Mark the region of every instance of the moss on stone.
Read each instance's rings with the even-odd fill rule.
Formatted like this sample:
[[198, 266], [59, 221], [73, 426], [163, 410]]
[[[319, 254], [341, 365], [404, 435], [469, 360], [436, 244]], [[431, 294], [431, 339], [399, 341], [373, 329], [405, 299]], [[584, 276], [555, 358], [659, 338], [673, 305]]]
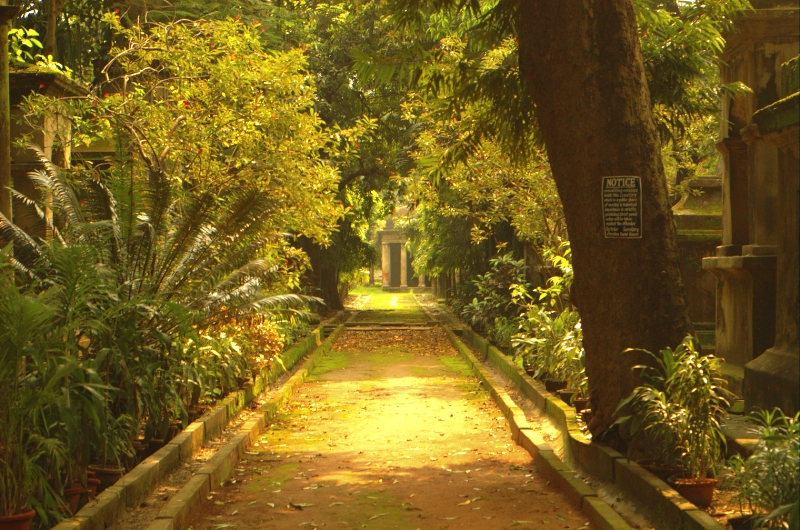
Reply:
[[677, 234], [679, 242], [698, 242], [696, 243], [718, 241], [721, 245], [722, 235], [722, 230], [678, 230]]

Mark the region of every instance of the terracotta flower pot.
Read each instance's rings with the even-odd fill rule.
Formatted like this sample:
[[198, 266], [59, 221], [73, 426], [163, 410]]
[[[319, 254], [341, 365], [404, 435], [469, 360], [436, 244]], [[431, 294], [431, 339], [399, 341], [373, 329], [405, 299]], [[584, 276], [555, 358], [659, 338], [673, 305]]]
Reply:
[[572, 402], [577, 412], [581, 412], [586, 409], [589, 409], [590, 403], [589, 398], [583, 398], [575, 397]]
[[173, 439], [177, 434], [181, 432], [182, 428], [182, 422], [174, 422], [170, 423], [165, 441], [169, 441]]
[[114, 484], [124, 475], [125, 471], [123, 468], [114, 464], [91, 464], [87, 467], [95, 472], [96, 477], [100, 482], [97, 489], [98, 494], [104, 490]]
[[98, 488], [102, 482], [98, 479], [90, 476], [87, 480], [87, 484], [88, 498], [93, 499], [96, 495], [98, 491]]
[[66, 501], [71, 515], [74, 515], [77, 511], [81, 496], [84, 492], [84, 488], [80, 484], [74, 485], [73, 483], [73, 487], [65, 488], [64, 492], [65, 500]]
[[566, 388], [566, 381], [557, 380], [551, 379], [545, 379], [544, 381], [545, 387], [547, 391], [554, 392]]
[[562, 401], [571, 406], [571, 401], [579, 392], [575, 390], [563, 389], [559, 389], [557, 393]]
[[688, 478], [675, 478], [673, 482], [678, 493], [696, 506], [702, 509], [707, 508], [712, 503], [714, 489], [719, 480], [712, 478], [700, 478], [696, 479]]
[[35, 510], [30, 510], [30, 511], [8, 516], [0, 516], [0, 530], [28, 530], [30, 526], [31, 520], [35, 515]]
[[148, 445], [148, 454], [151, 455], [163, 447], [165, 443], [163, 439], [154, 439], [149, 440]]

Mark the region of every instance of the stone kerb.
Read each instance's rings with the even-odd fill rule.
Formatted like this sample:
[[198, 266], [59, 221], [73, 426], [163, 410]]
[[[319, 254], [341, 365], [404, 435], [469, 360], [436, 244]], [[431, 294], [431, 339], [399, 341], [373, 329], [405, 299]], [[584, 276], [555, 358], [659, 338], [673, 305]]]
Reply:
[[[202, 417], [191, 424], [163, 447], [146, 459], [125, 475], [115, 484], [104, 491], [72, 517], [63, 520], [52, 530], [103, 530], [126, 516], [126, 509], [138, 506], [157, 485], [182, 462], [190, 460], [193, 454], [208, 440], [220, 436], [230, 420], [249, 403], [266, 389], [285, 372], [282, 366], [276, 365], [269, 372], [260, 374], [255, 381], [247, 383], [244, 388], [230, 394]], [[291, 357], [283, 361], [288, 372], [302, 357], [321, 343], [325, 325], [339, 322], [350, 315], [339, 313], [327, 323], [323, 323], [285, 353], [292, 352]], [[341, 324], [330, 336], [338, 335], [343, 328]]]
[[581, 480], [577, 478], [568, 465], [582, 470], [606, 482], [613, 483], [637, 501], [649, 514], [659, 530], [724, 530], [723, 526], [681, 496], [671, 487], [616, 451], [587, 439], [579, 430], [574, 409], [568, 406], [559, 398], [546, 390], [542, 384], [534, 380], [498, 350], [465, 325], [461, 334], [476, 350], [486, 352], [485, 358], [506, 376], [518, 391], [549, 417], [563, 434], [564, 461], [560, 460], [552, 450], [536, 432], [520, 425], [514, 426], [515, 414], [507, 414], [507, 400], [497, 396], [504, 394], [492, 376], [484, 371], [479, 360], [448, 326], [444, 326], [450, 340], [472, 368], [478, 378], [485, 384], [512, 426], [516, 441], [532, 455], [540, 472], [559, 485], [585, 512], [598, 527], [604, 529], [630, 528], [618, 514]]
[[[491, 374], [486, 371], [473, 353], [461, 343], [449, 327], [443, 326], [450, 340], [472, 368], [477, 378], [484, 384], [507, 419], [511, 428], [514, 441], [530, 453], [539, 473], [560, 488], [574, 506], [583, 510], [595, 526], [601, 528], [619, 530], [631, 530], [630, 526], [602, 500], [597, 497], [597, 493], [575, 475], [575, 472], [559, 459], [550, 446], [540, 436], [537, 432], [531, 429], [524, 414]], [[590, 507], [586, 499], [596, 499]], [[604, 504], [608, 509], [598, 508]], [[491, 355], [487, 346], [487, 354]]]
[[334, 341], [346, 327], [341, 323], [315, 350], [306, 360], [301, 368], [286, 381], [279, 390], [259, 409], [260, 415], [256, 418], [247, 422], [239, 429], [238, 434], [226, 443], [203, 467], [198, 470], [192, 479], [158, 514], [155, 521], [149, 526], [147, 530], [182, 530], [186, 527], [190, 511], [207, 497], [210, 491], [215, 491], [223, 484], [259, 433], [289, 399], [295, 390], [304, 383], [316, 365], [318, 359], [329, 352]]

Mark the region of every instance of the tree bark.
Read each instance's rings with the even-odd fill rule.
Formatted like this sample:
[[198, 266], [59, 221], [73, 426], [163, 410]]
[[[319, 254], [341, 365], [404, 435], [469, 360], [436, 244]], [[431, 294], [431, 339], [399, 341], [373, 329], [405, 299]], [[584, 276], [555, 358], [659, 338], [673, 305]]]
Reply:
[[[677, 345], [691, 329], [682, 290], [676, 251], [676, 238], [637, 31], [632, 0], [572, 0], [560, 3], [547, 0], [521, 0], [517, 24], [521, 75], [536, 107], [537, 119], [563, 206], [573, 254], [574, 288], [580, 302], [588, 374], [595, 416], [588, 428], [597, 436], [613, 424], [616, 405], [636, 384], [630, 367], [646, 361], [642, 354], [622, 353], [625, 348], [640, 348], [653, 351]], [[602, 176], [640, 176], [642, 184], [642, 237], [638, 239], [607, 239], [603, 230]]]
[[305, 236], [297, 237], [297, 245], [308, 255], [311, 267], [307, 274], [307, 279], [314, 290], [314, 295], [322, 298], [326, 305], [324, 311], [335, 311], [345, 309], [339, 294], [339, 278], [336, 266], [327, 254], [328, 250]]
[[59, 15], [67, 0], [48, 0], [48, 20], [46, 28], [45, 41], [43, 45], [42, 55], [46, 56], [51, 56], [55, 59], [56, 37], [56, 32]]

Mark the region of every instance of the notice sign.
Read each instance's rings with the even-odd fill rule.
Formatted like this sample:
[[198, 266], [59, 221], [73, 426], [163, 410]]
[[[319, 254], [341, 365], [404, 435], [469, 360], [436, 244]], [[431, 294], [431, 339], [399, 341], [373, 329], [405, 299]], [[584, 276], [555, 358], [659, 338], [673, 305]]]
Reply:
[[604, 231], [606, 238], [642, 238], [641, 227], [642, 204], [641, 193], [641, 177], [629, 176], [620, 177], [603, 177], [602, 190]]

